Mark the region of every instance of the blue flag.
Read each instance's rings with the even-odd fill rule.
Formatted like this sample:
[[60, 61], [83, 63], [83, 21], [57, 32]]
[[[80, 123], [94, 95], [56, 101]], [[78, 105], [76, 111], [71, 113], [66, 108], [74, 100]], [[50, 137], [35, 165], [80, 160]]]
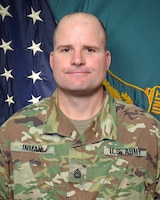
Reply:
[[48, 0], [50, 6], [57, 21], [58, 21], [65, 15], [69, 13], [78, 11], [91, 13], [96, 15], [102, 21], [106, 28], [109, 36], [107, 47], [111, 51], [112, 61], [110, 68], [107, 74], [105, 83], [110, 93], [115, 97], [128, 103], [137, 105], [150, 113], [160, 120], [160, 58], [159, 54], [160, 50], [160, 0], [139, 0], [141, 1], [130, 0], [69, 0], [66, 5], [66, 0]]
[[43, 0], [0, 0], [0, 70], [0, 124], [2, 124], [7, 118], [20, 109], [28, 104], [37, 102], [43, 98], [51, 95], [56, 87], [56, 84], [53, 78], [51, 69], [49, 63], [49, 54], [53, 48], [52, 38], [54, 29], [56, 25], [53, 15], [50, 10], [47, 1]]

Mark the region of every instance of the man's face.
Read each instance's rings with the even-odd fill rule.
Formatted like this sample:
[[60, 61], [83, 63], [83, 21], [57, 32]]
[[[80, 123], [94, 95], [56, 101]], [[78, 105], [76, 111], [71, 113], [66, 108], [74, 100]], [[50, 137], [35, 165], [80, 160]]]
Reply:
[[86, 19], [84, 16], [77, 16], [72, 19], [68, 18], [61, 22], [56, 34], [54, 50], [50, 55], [50, 64], [53, 71], [53, 75], [55, 80], [57, 84], [61, 90], [79, 94], [86, 94], [94, 91], [101, 87], [102, 83], [106, 76], [106, 72], [110, 64], [110, 52], [105, 50], [104, 38], [104, 34], [101, 27], [98, 22], [90, 17]]

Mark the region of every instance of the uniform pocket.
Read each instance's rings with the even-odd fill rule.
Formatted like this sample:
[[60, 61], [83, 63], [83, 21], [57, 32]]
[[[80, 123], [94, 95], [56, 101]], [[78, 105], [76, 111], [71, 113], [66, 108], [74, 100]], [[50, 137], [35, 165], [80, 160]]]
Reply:
[[137, 200], [146, 199], [147, 193], [147, 188], [148, 184], [152, 184], [153, 182], [152, 177], [151, 177], [149, 172], [146, 168], [146, 151], [143, 149], [139, 150], [137, 147], [133, 148], [106, 148], [105, 146], [104, 150], [104, 154], [109, 158], [113, 160], [112, 165], [111, 165], [107, 175], [106, 176], [101, 187], [97, 200], [101, 198], [103, 199], [118, 200], [129, 200], [127, 199]]
[[49, 200], [53, 199], [56, 200], [56, 190], [54, 189], [54, 185], [52, 180], [55, 174], [51, 174], [50, 167], [52, 168], [55, 167], [55, 170], [51, 170], [56, 172], [56, 166], [52, 166], [47, 163], [51, 163], [55, 158], [54, 151], [54, 147], [50, 148], [49, 146], [45, 145], [36, 145], [17, 143], [12, 143], [11, 146], [12, 161], [13, 169], [14, 194], [14, 198], [19, 200], [32, 199], [44, 199]]

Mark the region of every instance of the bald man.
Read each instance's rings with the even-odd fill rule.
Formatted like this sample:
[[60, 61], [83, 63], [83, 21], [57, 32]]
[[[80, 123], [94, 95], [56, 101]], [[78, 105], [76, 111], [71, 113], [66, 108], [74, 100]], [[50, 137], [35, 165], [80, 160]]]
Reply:
[[57, 84], [57, 88], [51, 97], [44, 99], [38, 103], [30, 105], [15, 114], [8, 120], [4, 123], [0, 129], [0, 199], [11, 199], [22, 200], [29, 199], [60, 200], [64, 199], [77, 200], [129, 200], [127, 199], [146, 200], [160, 199], [159, 171], [160, 167], [160, 123], [153, 117], [141, 109], [133, 105], [129, 105], [116, 99], [111, 96], [103, 85], [104, 80], [111, 61], [111, 53], [106, 49], [107, 41], [107, 34], [103, 25], [99, 19], [92, 14], [78, 12], [80, 13], [73, 13], [63, 17], [58, 24], [53, 37], [54, 45], [53, 50], [50, 54], [50, 65], [53, 71], [53, 76]]

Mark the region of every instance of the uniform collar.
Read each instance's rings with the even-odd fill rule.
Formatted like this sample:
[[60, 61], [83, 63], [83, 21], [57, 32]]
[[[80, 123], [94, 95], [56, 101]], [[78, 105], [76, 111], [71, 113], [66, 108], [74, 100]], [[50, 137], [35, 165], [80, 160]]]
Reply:
[[[92, 143], [103, 140], [103, 139], [116, 140], [117, 138], [117, 127], [116, 108], [115, 101], [113, 97], [105, 91], [105, 96], [104, 105], [102, 109], [95, 117], [92, 123], [91, 124], [84, 133], [83, 136], [83, 142], [88, 143]], [[80, 134], [77, 134], [77, 132], [75, 128], [70, 121], [61, 111], [58, 106], [58, 102], [57, 91], [56, 89], [52, 97], [51, 97], [49, 102], [48, 107], [46, 118], [43, 128], [44, 134], [56, 134], [67, 137], [77, 140], [79, 140]]]

